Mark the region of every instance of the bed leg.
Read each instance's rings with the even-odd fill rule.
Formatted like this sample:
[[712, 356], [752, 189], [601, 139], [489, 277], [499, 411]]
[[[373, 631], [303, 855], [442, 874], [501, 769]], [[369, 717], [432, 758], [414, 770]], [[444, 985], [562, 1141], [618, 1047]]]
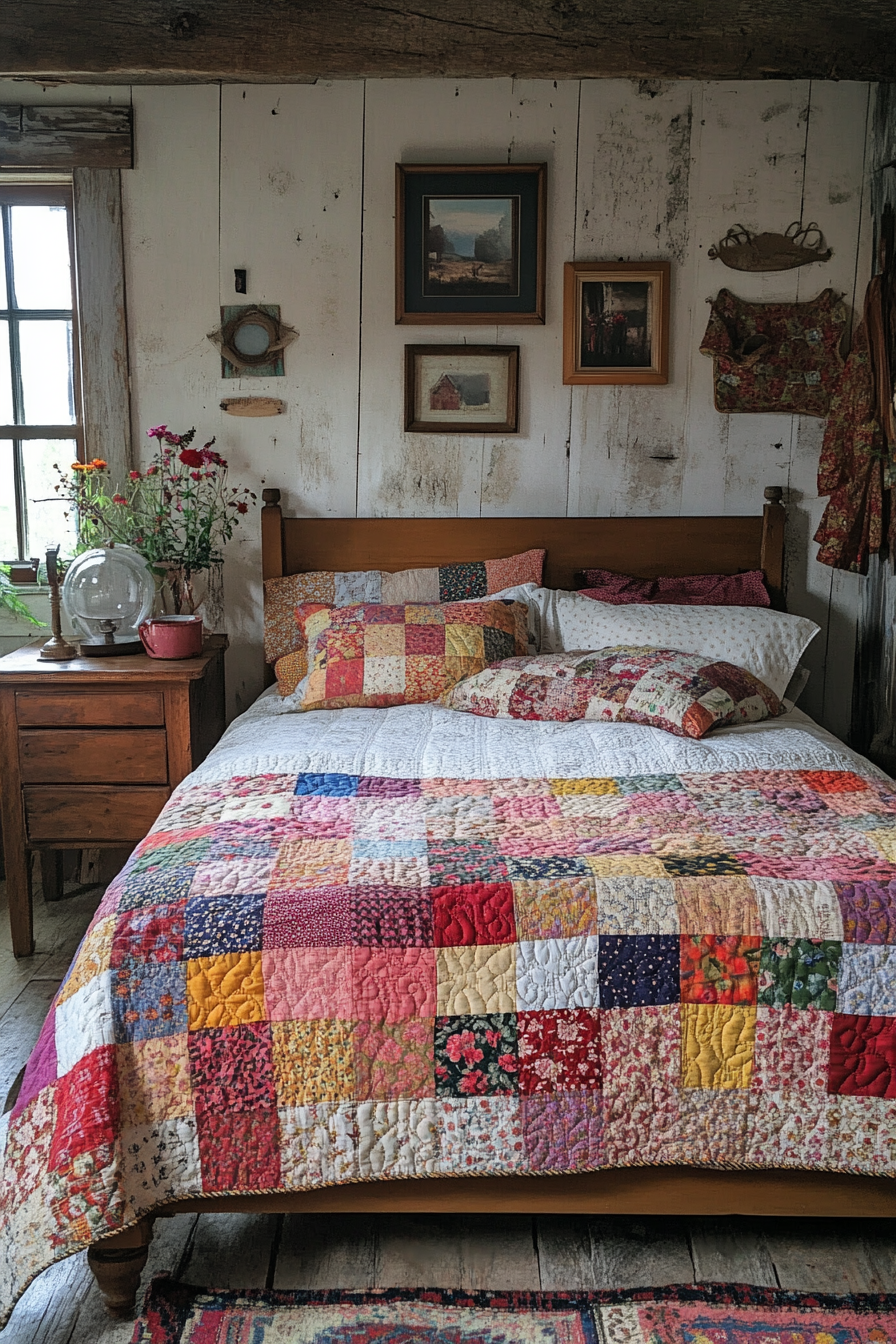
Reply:
[[135, 1226], [88, 1248], [88, 1263], [93, 1274], [109, 1315], [119, 1319], [132, 1319], [136, 1313], [136, 1297], [141, 1275], [146, 1263], [153, 1232], [152, 1219], [144, 1219]]

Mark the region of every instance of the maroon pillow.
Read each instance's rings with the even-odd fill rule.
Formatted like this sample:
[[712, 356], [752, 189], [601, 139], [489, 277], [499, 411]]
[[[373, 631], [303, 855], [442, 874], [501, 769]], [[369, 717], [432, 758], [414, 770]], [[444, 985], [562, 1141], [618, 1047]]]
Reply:
[[585, 569], [584, 573], [585, 585], [580, 591], [580, 595], [611, 604], [635, 604], [705, 605], [769, 607], [771, 602], [760, 570], [731, 575], [700, 575], [648, 578], [640, 578], [601, 569]]

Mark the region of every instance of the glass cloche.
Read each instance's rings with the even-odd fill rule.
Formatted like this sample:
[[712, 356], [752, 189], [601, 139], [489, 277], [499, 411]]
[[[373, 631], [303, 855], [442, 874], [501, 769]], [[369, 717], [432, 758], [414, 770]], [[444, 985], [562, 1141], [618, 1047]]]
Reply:
[[151, 614], [155, 595], [155, 584], [146, 560], [130, 547], [118, 545], [87, 551], [76, 558], [67, 568], [62, 589], [62, 605], [79, 641], [82, 654], [119, 654], [143, 651], [137, 633], [139, 625]]

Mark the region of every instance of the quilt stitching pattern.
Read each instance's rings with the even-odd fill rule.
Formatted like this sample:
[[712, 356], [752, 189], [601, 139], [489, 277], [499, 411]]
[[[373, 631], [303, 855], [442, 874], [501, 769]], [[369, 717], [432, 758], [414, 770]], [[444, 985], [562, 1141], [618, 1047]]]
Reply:
[[172, 1198], [225, 1191], [290, 1189], [348, 1180], [441, 1174], [566, 1171], [648, 1162], [815, 1167], [883, 1174], [896, 1173], [896, 864], [881, 835], [896, 834], [896, 786], [846, 770], [755, 770], [585, 778], [403, 779], [329, 772], [273, 774], [186, 785], [173, 797], [154, 830], [110, 887], [41, 1033], [10, 1121], [4, 1172], [1, 1275], [15, 1289], [32, 1270]]

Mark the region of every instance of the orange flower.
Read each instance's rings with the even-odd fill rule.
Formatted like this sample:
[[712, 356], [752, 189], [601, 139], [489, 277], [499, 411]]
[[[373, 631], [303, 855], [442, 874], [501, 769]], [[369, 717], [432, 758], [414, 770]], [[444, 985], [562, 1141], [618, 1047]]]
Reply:
[[74, 471], [83, 471], [87, 469], [84, 463], [78, 461], [71, 463], [71, 469]]
[[97, 469], [105, 469], [107, 466], [107, 462], [102, 459], [96, 458], [92, 460], [90, 465]]

